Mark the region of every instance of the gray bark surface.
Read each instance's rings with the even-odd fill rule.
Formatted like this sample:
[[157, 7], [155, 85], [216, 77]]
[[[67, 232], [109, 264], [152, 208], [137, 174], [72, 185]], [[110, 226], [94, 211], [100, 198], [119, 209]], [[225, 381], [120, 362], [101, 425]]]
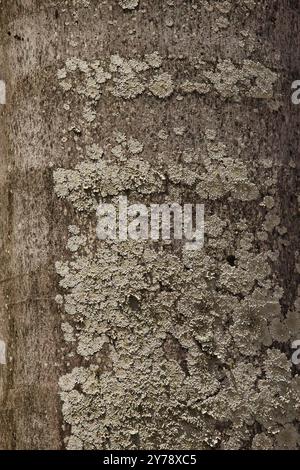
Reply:
[[[2, 0], [0, 12], [0, 77], [7, 85], [7, 103], [0, 106], [0, 189], [0, 339], [6, 343], [6, 364], [0, 365], [0, 449], [130, 449], [143, 448], [212, 449], [299, 449], [299, 416], [300, 398], [299, 367], [292, 364], [292, 341], [300, 339], [299, 252], [299, 107], [291, 104], [291, 82], [300, 78], [298, 45], [300, 12], [297, 1], [190, 1]], [[205, 204], [206, 237], [203, 251], [186, 253], [180, 242], [106, 243], [97, 240], [95, 204], [101, 199], [110, 202], [125, 194], [132, 203], [192, 202]]]

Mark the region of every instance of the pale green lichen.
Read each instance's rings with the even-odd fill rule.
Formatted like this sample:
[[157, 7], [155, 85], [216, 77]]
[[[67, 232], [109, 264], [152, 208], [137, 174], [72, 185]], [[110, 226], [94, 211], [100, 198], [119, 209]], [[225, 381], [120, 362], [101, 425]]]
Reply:
[[162, 63], [162, 59], [158, 52], [156, 51], [148, 55], [147, 53], [145, 56], [145, 60], [150, 67], [157, 68], [161, 67]]
[[72, 342], [76, 341], [75, 337], [74, 336], [74, 329], [72, 325], [67, 322], [63, 322], [65, 323], [62, 323], [61, 328], [64, 334], [64, 338], [66, 342]]
[[[210, 81], [218, 92], [224, 97], [240, 96], [241, 90], [245, 90], [245, 95], [253, 98], [268, 99], [273, 98], [273, 85], [279, 76], [261, 64], [249, 60], [245, 60], [242, 65], [242, 67], [238, 67], [233, 64], [231, 60], [225, 60], [218, 63], [215, 71], [208, 71], [204, 72], [204, 76]], [[252, 85], [253, 80], [256, 82]]]
[[[142, 94], [150, 91], [152, 95], [160, 99], [170, 98], [176, 90], [181, 91], [184, 95], [192, 93], [207, 94], [213, 89], [224, 98], [230, 97], [236, 99], [247, 97], [269, 100], [274, 99], [274, 85], [278, 77], [276, 73], [259, 63], [249, 60], [245, 60], [239, 64], [235, 64], [230, 60], [219, 61], [213, 70], [209, 64], [202, 62], [195, 80], [174, 80], [172, 74], [166, 70], [159, 73], [155, 71], [164, 65], [163, 58], [155, 51], [142, 57], [128, 58], [121, 57], [118, 53], [108, 58], [88, 62], [74, 57], [67, 60], [64, 68], [60, 69], [58, 73], [59, 84], [65, 93], [76, 93], [87, 98], [87, 102], [83, 111], [83, 119], [89, 123], [95, 120], [96, 112], [94, 108], [104, 94], [109, 93], [118, 98], [127, 100], [136, 98]], [[177, 95], [176, 99], [183, 99], [183, 95]]]
[[[246, 220], [225, 219], [217, 213], [207, 218], [207, 242], [204, 251], [176, 254], [162, 249], [157, 251], [146, 242], [134, 243], [99, 242], [92, 250], [89, 245], [81, 245], [80, 252], [75, 251], [70, 262], [57, 263], [57, 271], [61, 277], [61, 286], [64, 290], [64, 310], [70, 321], [63, 326], [66, 340], [76, 345], [77, 354], [90, 360], [90, 367], [76, 368], [60, 379], [64, 418], [71, 427], [71, 436], [67, 448], [157, 448], [161, 446], [171, 448], [239, 448], [252, 439], [250, 428], [257, 422], [266, 432], [253, 440], [253, 448], [276, 445], [284, 447], [283, 438], [277, 439], [293, 421], [295, 412], [300, 406], [300, 396], [297, 379], [290, 376], [291, 365], [284, 354], [272, 347], [273, 341], [287, 341], [294, 320], [291, 312], [287, 320], [280, 316], [282, 291], [272, 278], [270, 264], [274, 256], [272, 252], [260, 252], [255, 246], [255, 239]], [[56, 170], [55, 177], [57, 194], [72, 201], [76, 209], [94, 210], [92, 193], [113, 196], [128, 190], [144, 198], [164, 189], [164, 174], [168, 174], [170, 199], [177, 193], [178, 184], [181, 189], [198, 183], [202, 199], [212, 198], [218, 186], [218, 199], [230, 194], [236, 198], [236, 185], [244, 184], [239, 197], [243, 201], [249, 199], [249, 185], [255, 185], [255, 199], [263, 201], [262, 210], [267, 210], [276, 203], [265, 194], [264, 178], [254, 184], [247, 175], [247, 168], [237, 157], [229, 156], [225, 145], [219, 142], [215, 131], [207, 129], [206, 153], [186, 150], [184, 160], [189, 166], [164, 164], [159, 160], [156, 169], [131, 157], [124, 163], [107, 164], [99, 160], [95, 163], [82, 163], [73, 170]], [[123, 133], [116, 132], [115, 139], [123, 149], [130, 151], [132, 138], [128, 139]], [[234, 266], [228, 264], [225, 253], [236, 241]], [[229, 423], [221, 434], [217, 429], [219, 422]], [[76, 245], [80, 236], [76, 230], [70, 241]], [[209, 186], [205, 186], [207, 175], [214, 175]], [[182, 427], [194, 431], [182, 433]], [[144, 191], [148, 182], [151, 192]]]
[[139, 0], [119, 0], [119, 5], [125, 10], [134, 10], [139, 4]]
[[184, 82], [183, 82], [180, 87], [181, 91], [186, 94], [195, 92], [201, 94], [205, 94], [209, 93], [211, 89], [210, 85], [204, 82], [192, 82], [188, 80]]
[[233, 6], [232, 3], [226, 0], [225, 1], [221, 1], [216, 3], [215, 6], [216, 9], [220, 11], [220, 12], [224, 14], [228, 14], [231, 10]]
[[222, 16], [218, 18], [217, 17], [215, 24], [217, 29], [225, 29], [229, 27], [230, 23], [228, 19], [228, 18]]
[[173, 92], [174, 90], [174, 86], [173, 84], [171, 75], [167, 73], [164, 73], [160, 75], [155, 76], [149, 86], [149, 90], [150, 90], [152, 94], [160, 98], [166, 98], [170, 96]]

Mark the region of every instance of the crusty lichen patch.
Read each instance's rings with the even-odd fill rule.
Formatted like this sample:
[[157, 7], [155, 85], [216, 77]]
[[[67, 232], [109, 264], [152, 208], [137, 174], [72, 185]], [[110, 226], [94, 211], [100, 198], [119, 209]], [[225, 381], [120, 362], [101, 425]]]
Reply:
[[[222, 97], [232, 97], [240, 95], [240, 90], [244, 90], [246, 96], [254, 98], [273, 98], [273, 86], [278, 77], [276, 73], [273, 72], [261, 64], [248, 60], [244, 61], [241, 67], [236, 67], [231, 60], [225, 60], [218, 63], [215, 71], [210, 71], [204, 72], [204, 76], [210, 81]], [[254, 85], [251, 83], [255, 81]]]
[[134, 10], [139, 4], [139, 0], [119, 0], [119, 3], [121, 7], [125, 10]]
[[[264, 429], [264, 436], [257, 437], [252, 445], [256, 448], [263, 445], [276, 446], [279, 434], [292, 424], [300, 403], [298, 379], [291, 376], [291, 364], [284, 354], [272, 346], [274, 341], [287, 341], [291, 335], [292, 313], [286, 320], [281, 315], [280, 301], [283, 291], [273, 278], [271, 264], [277, 254], [270, 251], [261, 252], [253, 234], [255, 230], [245, 219], [236, 219], [234, 212], [224, 217], [222, 208], [224, 197], [238, 200], [241, 206], [256, 199], [261, 214], [256, 229], [264, 230], [263, 213], [274, 210], [277, 201], [268, 194], [264, 182], [269, 175], [276, 175], [276, 168], [267, 169], [264, 177], [252, 182], [245, 165], [237, 156], [229, 155], [225, 145], [217, 140], [216, 133], [209, 129], [205, 133], [206, 151], [186, 152], [182, 164], [170, 165], [161, 161], [156, 169], [143, 162], [143, 147], [136, 139], [117, 132], [112, 147], [120, 144], [124, 159], [119, 163], [119, 155], [108, 156], [94, 149], [99, 159], [86, 161], [69, 170], [59, 169], [55, 171], [55, 188], [58, 196], [68, 199], [77, 210], [94, 213], [99, 198], [113, 197], [128, 191], [143, 200], [150, 200], [153, 194], [163, 192], [165, 179], [169, 180], [169, 197], [193, 186], [200, 201], [219, 200], [215, 214], [206, 216], [206, 246], [203, 251], [171, 253], [163, 244], [159, 250], [147, 242], [134, 243], [99, 242], [91, 244], [94, 234], [92, 229], [84, 237], [77, 227], [71, 226], [68, 247], [72, 254], [69, 261], [57, 262], [56, 269], [61, 278], [64, 310], [68, 320], [62, 325], [65, 340], [76, 347], [76, 353], [89, 361], [90, 367], [75, 368], [60, 379], [64, 418], [72, 426], [68, 448], [135, 448], [140, 445], [146, 448], [166, 447], [171, 448], [239, 448], [252, 439], [252, 427], [255, 423]], [[229, 246], [234, 251], [234, 262], [228, 262]], [[222, 433], [217, 430], [220, 422], [229, 423]]]
[[[170, 156], [164, 149], [171, 137], [183, 143], [189, 128], [175, 120], [169, 129], [162, 128], [154, 138], [155, 158], [146, 159], [147, 145], [134, 131], [127, 134], [121, 129], [114, 129], [109, 142], [89, 142], [80, 149], [82, 156], [80, 162], [68, 168], [57, 168], [53, 171], [56, 195], [72, 205], [78, 217], [77, 224], [69, 226], [68, 257], [55, 263], [60, 280], [61, 293], [56, 299], [62, 311], [62, 331], [71, 356], [77, 359], [59, 382], [65, 423], [70, 426], [65, 445], [70, 449], [124, 449], [147, 448], [191, 449], [296, 448], [299, 444], [296, 421], [300, 406], [299, 380], [286, 353], [287, 344], [300, 333], [299, 296], [285, 316], [281, 306], [284, 290], [276, 273], [280, 244], [285, 242], [286, 232], [276, 191], [279, 175], [288, 170], [258, 159], [248, 163], [243, 153], [248, 150], [239, 142], [234, 150], [220, 134], [218, 129], [209, 125], [201, 130], [200, 143], [191, 148], [175, 148]], [[272, 102], [278, 74], [262, 64], [251, 60], [234, 61], [226, 59], [198, 63], [192, 80], [175, 72], [166, 58], [155, 51], [144, 56], [122, 57], [119, 53], [92, 62], [71, 57], [57, 73], [63, 96], [69, 105], [75, 95], [83, 105], [82, 119], [70, 129], [91, 129], [100, 119], [96, 108], [103, 96], [122, 101], [141, 99], [160, 105], [165, 100], [183, 100], [211, 94], [217, 99], [239, 101], [249, 99]], [[96, 208], [101, 200], [117, 204], [118, 196], [126, 194], [131, 203], [172, 202], [196, 202], [206, 204], [204, 250], [186, 252], [178, 242], [135, 242], [99, 241], [96, 237]], [[233, 2], [201, 2], [221, 16], [219, 27], [227, 27]], [[256, 6], [254, 1], [242, 1], [249, 12]], [[125, 9], [139, 2], [125, 1], [119, 3]]]
[[67, 60], [64, 67], [58, 70], [57, 76], [61, 87], [65, 94], [74, 93], [87, 98], [86, 107], [84, 113], [84, 119], [89, 123], [95, 121], [95, 107], [103, 94], [110, 94], [118, 98], [127, 100], [136, 98], [142, 94], [147, 93], [161, 99], [165, 99], [171, 96], [176, 91], [186, 94], [193, 93], [206, 94], [213, 90], [223, 98], [231, 97], [235, 99], [239, 99], [248, 97], [269, 100], [274, 99], [274, 86], [279, 75], [260, 63], [249, 60], [245, 60], [239, 64], [235, 64], [230, 60], [217, 61], [215, 68], [210, 64], [201, 62], [201, 66], [196, 65], [197, 77], [195, 81], [191, 81], [173, 77], [166, 64], [158, 52], [154, 52], [143, 57], [127, 58], [122, 57], [118, 54], [113, 55], [108, 59], [104, 59], [88, 62], [74, 57]]
[[169, 74], [165, 73], [154, 77], [149, 86], [149, 88], [152, 94], [160, 98], [165, 98], [171, 95], [174, 89], [174, 84], [173, 86], [172, 78]]

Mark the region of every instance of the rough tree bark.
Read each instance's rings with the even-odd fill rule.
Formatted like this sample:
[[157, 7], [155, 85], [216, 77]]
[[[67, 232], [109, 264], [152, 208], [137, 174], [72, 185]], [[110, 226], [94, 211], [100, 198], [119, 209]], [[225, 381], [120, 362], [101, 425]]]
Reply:
[[[299, 370], [291, 361], [291, 341], [300, 338], [298, 279], [299, 275], [297, 178], [298, 174], [299, 109], [290, 102], [291, 81], [300, 78], [298, 46], [300, 15], [298, 1], [275, 1], [127, 0], [113, 1], [79, 0], [2, 0], [0, 14], [1, 27], [0, 72], [7, 88], [7, 104], [1, 107], [0, 143], [1, 221], [0, 338], [6, 345], [6, 364], [0, 365], [0, 449], [89, 449], [146, 448], [213, 449], [297, 448], [299, 441]], [[119, 195], [127, 195], [130, 202], [149, 204], [154, 202], [203, 203], [205, 207], [205, 244], [202, 250], [187, 252], [181, 242], [102, 242], [96, 239], [96, 206], [100, 200], [116, 203]]]

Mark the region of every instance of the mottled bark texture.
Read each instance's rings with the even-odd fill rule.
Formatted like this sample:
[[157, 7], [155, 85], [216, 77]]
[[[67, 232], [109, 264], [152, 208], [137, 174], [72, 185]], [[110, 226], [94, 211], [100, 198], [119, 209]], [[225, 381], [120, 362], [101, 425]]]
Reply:
[[[297, 283], [299, 277], [297, 176], [300, 109], [290, 103], [291, 81], [300, 78], [298, 42], [300, 17], [298, 1], [111, 0], [1, 0], [1, 73], [7, 85], [7, 104], [1, 107], [1, 190], [0, 227], [1, 233], [0, 338], [7, 346], [7, 365], [0, 365], [0, 445], [2, 449], [126, 449], [145, 448], [212, 449], [299, 448], [299, 369], [291, 362], [291, 341], [300, 339], [299, 298]], [[149, 204], [154, 202], [205, 203], [205, 247], [200, 251], [187, 251], [181, 242], [104, 242], [96, 239], [96, 207], [100, 200], [116, 203], [119, 195], [127, 195], [129, 201]]]

